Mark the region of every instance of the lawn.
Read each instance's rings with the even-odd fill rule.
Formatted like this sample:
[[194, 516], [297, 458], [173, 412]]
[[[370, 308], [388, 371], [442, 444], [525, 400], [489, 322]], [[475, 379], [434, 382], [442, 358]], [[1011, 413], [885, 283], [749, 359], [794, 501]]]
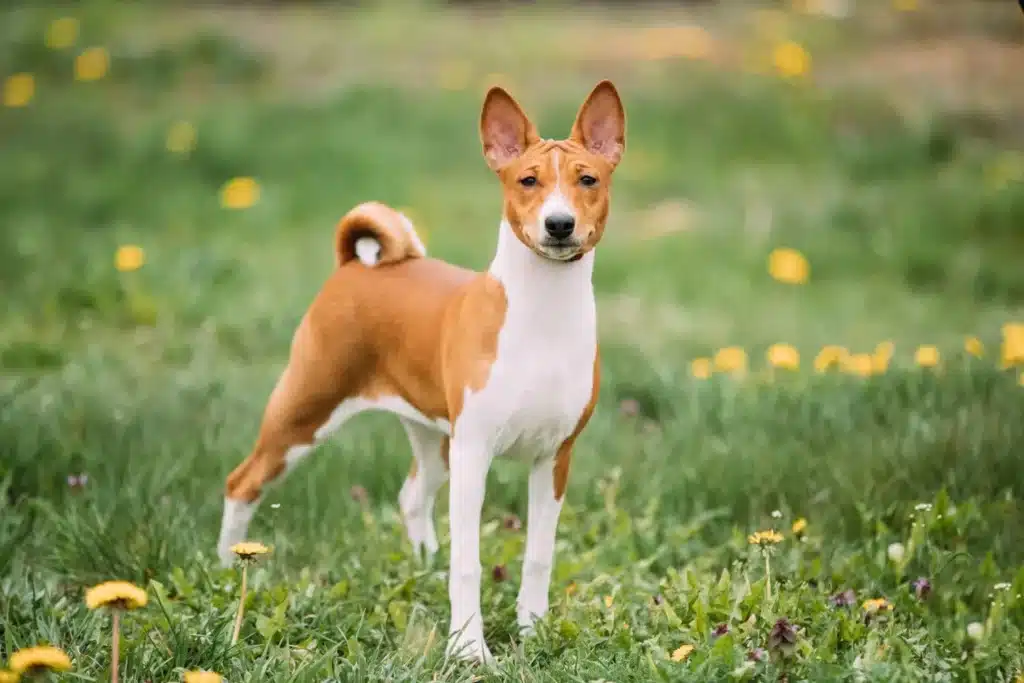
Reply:
[[[0, 663], [32, 644], [58, 645], [74, 663], [62, 681], [101, 681], [110, 678], [110, 616], [85, 606], [88, 587], [119, 578], [146, 589], [148, 604], [122, 616], [119, 669], [122, 681], [180, 682], [185, 671], [208, 669], [231, 681], [846, 681], [1015, 681], [1024, 669], [1024, 267], [1024, 93], [1018, 83], [1024, 25], [1014, 3], [966, 2], [945, 13], [905, 2], [864, 2], [846, 19], [735, 3], [689, 11], [510, 9], [501, 14], [431, 8], [339, 10], [323, 4], [198, 7], [84, 2], [59, 10], [25, 3], [0, 9], [0, 150], [0, 642]], [[398, 517], [397, 495], [411, 455], [403, 431], [390, 415], [359, 416], [264, 499], [249, 534], [273, 549], [249, 569], [245, 616], [237, 644], [231, 646], [241, 569], [219, 569], [215, 552], [225, 476], [250, 450], [268, 392], [283, 367], [294, 327], [333, 266], [333, 225], [353, 204], [373, 198], [408, 209], [435, 256], [482, 270], [493, 253], [501, 207], [498, 185], [481, 156], [477, 125], [483, 92], [494, 81], [507, 86], [550, 137], [565, 136], [581, 99], [604, 76], [617, 82], [627, 110], [629, 135], [595, 272], [603, 363], [599, 407], [577, 446], [558, 534], [550, 613], [529, 640], [516, 634], [515, 606], [526, 525], [526, 467], [497, 461], [489, 479], [481, 546], [485, 632], [499, 665], [492, 671], [444, 660], [448, 624], [446, 487], [435, 514], [442, 549], [431, 567], [416, 563]]]

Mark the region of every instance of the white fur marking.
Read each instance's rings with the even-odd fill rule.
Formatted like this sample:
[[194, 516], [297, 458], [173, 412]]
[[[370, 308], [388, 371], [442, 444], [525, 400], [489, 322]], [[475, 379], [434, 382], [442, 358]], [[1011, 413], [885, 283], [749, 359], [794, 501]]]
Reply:
[[449, 476], [442, 457], [443, 436], [430, 428], [406, 418], [400, 418], [408, 437], [416, 464], [415, 475], [407, 477], [399, 494], [399, 505], [410, 541], [415, 554], [423, 560], [429, 561], [439, 548], [433, 520], [433, 512], [436, 492]]
[[354, 247], [357, 258], [365, 265], [372, 266], [378, 264], [381, 246], [376, 238], [368, 236], [364, 236], [357, 239]]
[[[499, 333], [497, 354], [486, 385], [478, 392], [466, 391], [463, 409], [453, 429], [454, 436], [450, 450], [450, 517], [452, 545], [449, 590], [452, 617], [450, 651], [464, 645], [473, 654], [488, 658], [480, 611], [480, 570], [479, 549], [480, 517], [487, 471], [494, 456], [512, 452], [527, 456], [536, 463], [531, 482], [527, 561], [520, 606], [527, 611], [520, 621], [530, 622], [545, 611], [555, 535], [559, 507], [554, 500], [551, 460], [558, 448], [574, 430], [591, 397], [596, 346], [596, 309], [591, 279], [595, 252], [589, 251], [578, 262], [558, 263], [536, 254], [516, 238], [507, 220], [501, 221], [497, 251], [488, 272], [504, 285], [508, 304], [504, 323]], [[551, 291], [560, 292], [560, 306], [548, 306]]]
[[540, 235], [543, 232], [545, 220], [549, 217], [557, 215], [567, 215], [575, 218], [576, 214], [575, 210], [562, 191], [559, 164], [559, 152], [556, 150], [552, 152], [553, 156], [553, 163], [555, 171], [555, 188], [546, 197], [539, 211], [538, 216]]

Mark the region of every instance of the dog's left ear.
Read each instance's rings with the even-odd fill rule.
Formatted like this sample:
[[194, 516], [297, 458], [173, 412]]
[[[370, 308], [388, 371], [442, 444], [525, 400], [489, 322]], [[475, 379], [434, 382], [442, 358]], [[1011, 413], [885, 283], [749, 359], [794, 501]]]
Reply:
[[609, 80], [604, 80], [597, 84], [580, 108], [573, 126], [570, 137], [593, 153], [601, 155], [613, 165], [618, 165], [625, 148], [625, 113], [620, 97], [614, 85]]

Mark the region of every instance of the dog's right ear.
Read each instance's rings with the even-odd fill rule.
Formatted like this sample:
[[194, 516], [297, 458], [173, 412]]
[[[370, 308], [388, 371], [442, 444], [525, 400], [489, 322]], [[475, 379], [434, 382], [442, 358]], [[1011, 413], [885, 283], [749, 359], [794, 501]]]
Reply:
[[480, 121], [480, 134], [485, 159], [492, 170], [497, 171], [524, 153], [529, 146], [539, 140], [536, 128], [510, 94], [499, 86], [494, 86], [486, 94], [482, 109]]

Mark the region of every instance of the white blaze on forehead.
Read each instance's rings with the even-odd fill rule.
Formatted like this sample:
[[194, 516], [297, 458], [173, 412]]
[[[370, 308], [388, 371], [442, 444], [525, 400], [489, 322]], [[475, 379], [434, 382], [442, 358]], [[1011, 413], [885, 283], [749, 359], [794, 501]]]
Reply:
[[559, 164], [559, 150], [552, 151], [555, 174], [555, 179], [554, 188], [546, 197], [541, 207], [539, 214], [539, 219], [542, 224], [548, 217], [558, 215], [567, 215], [575, 218], [575, 211], [562, 191]]

